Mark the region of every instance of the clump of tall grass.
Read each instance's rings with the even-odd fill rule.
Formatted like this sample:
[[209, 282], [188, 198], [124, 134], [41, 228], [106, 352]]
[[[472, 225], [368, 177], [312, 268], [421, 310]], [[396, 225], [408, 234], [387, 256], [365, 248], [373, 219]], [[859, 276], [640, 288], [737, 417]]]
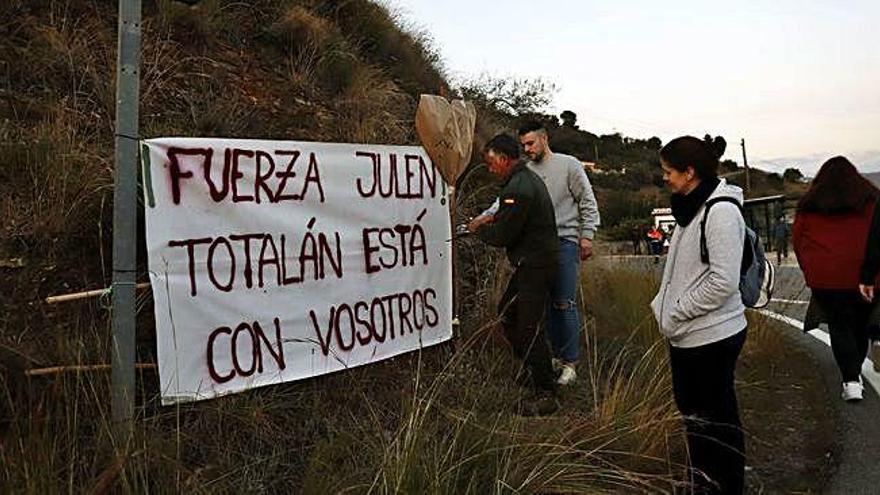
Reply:
[[295, 5], [290, 8], [274, 23], [269, 27], [268, 32], [277, 39], [280, 46], [288, 55], [295, 56], [312, 47], [322, 48], [327, 46], [330, 42], [340, 38], [338, 31], [331, 23], [322, 17], [317, 15], [307, 7], [300, 5]]
[[372, 140], [394, 144], [403, 144], [411, 138], [413, 124], [409, 118], [400, 118], [399, 109], [410, 109], [410, 114], [414, 115], [415, 111], [414, 101], [399, 90], [395, 84], [382, 76], [381, 72], [372, 67], [362, 65], [355, 68], [349, 85], [339, 100], [337, 108], [342, 119], [342, 131], [347, 142], [368, 142]]
[[425, 92], [435, 93], [442, 92], [446, 85], [438, 53], [434, 50], [429, 36], [424, 32], [405, 25], [400, 16], [377, 3], [371, 2], [344, 2], [332, 9], [326, 8], [328, 17], [334, 19], [341, 29], [358, 47], [367, 63], [386, 67], [395, 83], [407, 94], [414, 98]]
[[[411, 396], [404, 397], [398, 426], [389, 429], [378, 414], [367, 414], [369, 426], [353, 431], [340, 432], [315, 451], [304, 486], [307, 492], [363, 491], [373, 493], [465, 493], [540, 492], [558, 493], [675, 492], [684, 459], [680, 421], [672, 405], [665, 347], [649, 325], [605, 327], [602, 335], [621, 338], [612, 342], [596, 338], [596, 322], [601, 319], [593, 315], [587, 353], [580, 366], [586, 375], [585, 391], [566, 394], [563, 410], [552, 418], [526, 419], [513, 414], [520, 393], [511, 382], [518, 366], [503, 349], [486, 345], [497, 321], [464, 330], [458, 350], [438, 374], [423, 376], [420, 367]], [[629, 271], [610, 268], [592, 277], [590, 283], [611, 284], [631, 276], [629, 288], [648, 295], [654, 282]], [[353, 459], [355, 478], [336, 476], [335, 459]], [[647, 309], [647, 300], [634, 298], [629, 310], [643, 315]], [[588, 306], [611, 304], [610, 294], [603, 294], [599, 299], [588, 302]], [[486, 288], [484, 296], [499, 295], [497, 284]]]
[[[678, 420], [669, 414], [666, 402], [617, 410], [613, 415], [602, 414], [596, 406], [577, 401], [568, 405], [568, 409], [551, 418], [529, 419], [517, 416], [513, 410], [520, 392], [511, 384], [515, 367], [506, 354], [484, 351], [474, 354], [488, 326], [477, 330], [432, 380], [417, 374], [412, 396], [404, 398], [400, 423], [390, 431], [377, 414], [369, 414], [366, 428], [342, 434], [340, 443], [334, 438], [314, 453], [303, 490], [312, 493], [351, 491], [375, 493], [615, 493], [621, 491], [660, 493], [675, 490], [676, 464], [664, 449], [676, 441]], [[360, 475], [353, 479], [333, 475], [339, 470], [333, 459], [350, 458]], [[636, 373], [624, 384], [636, 393], [647, 394]], [[331, 444], [348, 452], [341, 455]]]
[[163, 26], [173, 34], [176, 40], [198, 50], [205, 51], [218, 44], [220, 31], [229, 23], [235, 21], [227, 17], [220, 0], [202, 0], [195, 5], [191, 6], [172, 0], [157, 0], [156, 5], [159, 18]]

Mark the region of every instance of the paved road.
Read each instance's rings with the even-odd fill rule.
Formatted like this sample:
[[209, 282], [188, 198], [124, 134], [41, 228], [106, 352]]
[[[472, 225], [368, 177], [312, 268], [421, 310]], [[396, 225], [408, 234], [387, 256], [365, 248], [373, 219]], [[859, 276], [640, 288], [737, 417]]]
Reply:
[[[865, 399], [857, 403], [845, 403], [838, 394], [841, 389], [840, 375], [829, 346], [813, 336], [803, 333], [800, 328], [789, 327], [794, 341], [808, 349], [815, 357], [820, 366], [817, 371], [825, 382], [825, 388], [833, 392], [826, 405], [834, 410], [832, 417], [838, 418], [836, 429], [838, 444], [837, 468], [826, 486], [825, 494], [880, 494], [880, 397], [875, 389], [866, 384]], [[777, 268], [777, 283], [773, 300], [766, 309], [773, 312], [803, 322], [811, 292], [806, 286], [801, 272], [792, 259]], [[650, 257], [613, 257], [618, 260], [634, 267], [657, 273], [662, 270], [663, 260], [655, 266]]]
[[[829, 406], [835, 408], [835, 415], [838, 419], [837, 434], [839, 441], [837, 469], [826, 487], [825, 494], [865, 494], [880, 493], [880, 467], [877, 460], [880, 452], [880, 398], [874, 388], [866, 386], [865, 399], [858, 403], [845, 403], [837, 396], [829, 397]], [[798, 301], [809, 301], [810, 291], [805, 287], [802, 274], [796, 266], [781, 266], [778, 271], [777, 289], [773, 299], [781, 299], [785, 302], [772, 302], [766, 309], [803, 321], [807, 306]], [[829, 346], [817, 339], [792, 328], [796, 341], [810, 350], [820, 364], [819, 372], [825, 382], [826, 389], [837, 393], [841, 387], [841, 379]]]

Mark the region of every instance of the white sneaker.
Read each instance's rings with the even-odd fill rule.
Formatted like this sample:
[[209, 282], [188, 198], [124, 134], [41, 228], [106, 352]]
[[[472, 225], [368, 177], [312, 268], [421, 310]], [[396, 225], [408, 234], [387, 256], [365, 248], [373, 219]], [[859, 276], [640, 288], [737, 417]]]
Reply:
[[575, 381], [576, 381], [577, 376], [574, 364], [565, 363], [561, 365], [561, 370], [558, 378], [557, 379], [557, 384], [562, 386], [569, 385]]
[[880, 341], [871, 341], [870, 356], [871, 360], [873, 364], [873, 368], [876, 372], [880, 373]]
[[855, 401], [859, 401], [863, 399], [863, 387], [861, 377], [859, 377], [859, 381], [844, 382], [843, 385], [842, 398], [846, 401], [851, 402]]

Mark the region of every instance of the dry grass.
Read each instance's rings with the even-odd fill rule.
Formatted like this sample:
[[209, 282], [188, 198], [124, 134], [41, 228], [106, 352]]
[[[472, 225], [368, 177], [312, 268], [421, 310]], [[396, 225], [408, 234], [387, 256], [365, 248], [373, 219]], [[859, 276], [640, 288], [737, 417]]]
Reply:
[[[581, 364], [587, 384], [564, 398], [564, 412], [547, 419], [525, 419], [513, 414], [519, 393], [512, 381], [518, 365], [491, 337], [495, 326], [490, 304], [471, 304], [457, 348], [444, 345], [365, 368], [186, 406], [159, 408], [154, 375], [141, 374], [135, 442], [117, 458], [107, 416], [108, 376], [97, 374], [68, 375], [34, 382], [4, 382], [5, 400], [10, 411], [3, 435], [3, 478], [28, 493], [45, 493], [77, 487], [109, 487], [122, 492], [186, 492], [297, 491], [305, 493], [560, 493], [675, 492], [681, 459], [679, 422], [670, 408], [668, 384], [657, 368], [665, 365], [665, 354], [655, 345], [640, 348], [633, 334], [651, 330], [646, 325], [614, 328], [596, 313], [589, 327], [593, 336], [601, 325], [603, 336], [589, 339], [590, 352]], [[98, 327], [91, 335], [65, 339], [69, 353], [62, 358], [75, 362], [93, 359], [102, 352], [85, 351], [107, 328]], [[610, 270], [590, 275], [588, 285], [615, 286], [629, 272]], [[498, 297], [504, 277], [491, 276], [480, 297]], [[633, 301], [634, 307], [617, 307], [622, 311], [644, 312], [646, 301]], [[480, 265], [479, 277], [494, 269], [494, 264]], [[597, 298], [589, 306], [606, 306], [610, 300]], [[642, 276], [641, 285], [652, 284]]]
[[[26, 493], [92, 490], [98, 493], [261, 492], [487, 493], [528, 492], [582, 493], [674, 491], [681, 467], [680, 430], [670, 407], [668, 384], [659, 372], [666, 358], [643, 314], [651, 281], [614, 270], [589, 275], [586, 293], [590, 352], [581, 365], [586, 384], [565, 398], [565, 412], [550, 419], [526, 420], [512, 413], [520, 393], [511, 382], [518, 366], [496, 336], [494, 304], [504, 287], [506, 269], [498, 254], [464, 242], [459, 259], [464, 327], [457, 342], [360, 369], [186, 406], [159, 407], [157, 378], [149, 370], [139, 374], [135, 438], [118, 457], [108, 418], [109, 375], [94, 373], [25, 379], [21, 369], [41, 365], [108, 362], [109, 332], [105, 301], [82, 302], [56, 309], [37, 302], [49, 293], [106, 286], [112, 169], [115, 31], [113, 4], [86, 0], [19, 0], [0, 7], [0, 113], [4, 145], [0, 158], [0, 212], [5, 216], [0, 257], [26, 257], [23, 268], [0, 268], [9, 282], [0, 287], [0, 483]], [[204, 1], [195, 9], [160, 0], [145, 7], [141, 116], [144, 135], [201, 135], [413, 144], [412, 113], [418, 92], [435, 92], [444, 84], [437, 60], [423, 34], [397, 30], [395, 16], [371, 3], [265, 0], [251, 3]], [[154, 358], [150, 302], [142, 298], [139, 319], [139, 360]], [[461, 198], [458, 224], [493, 191], [475, 179]]]
[[393, 144], [403, 144], [411, 139], [412, 127], [410, 120], [399, 116], [399, 109], [409, 109], [411, 115], [416, 112], [411, 100], [398, 89], [395, 84], [387, 80], [377, 69], [367, 66], [361, 66], [354, 69], [351, 82], [339, 101], [338, 108], [343, 127], [340, 131], [345, 142], [367, 142], [372, 138], [384, 143]]
[[[303, 490], [310, 493], [327, 493], [348, 490], [383, 493], [613, 493], [621, 490], [657, 493], [673, 490], [676, 486], [667, 453], [645, 441], [645, 431], [669, 432], [670, 420], [658, 410], [619, 411], [610, 418], [576, 400], [571, 403], [582, 410], [571, 410], [549, 419], [524, 419], [511, 414], [517, 393], [509, 384], [513, 370], [507, 357], [491, 351], [474, 352], [485, 340], [484, 327], [471, 336], [440, 373], [430, 381], [417, 374], [413, 396], [403, 404], [403, 414], [397, 428], [389, 430], [378, 414], [369, 414], [365, 424], [350, 436], [345, 434], [315, 452]], [[368, 460], [361, 469], [360, 481], [338, 476], [338, 459], [364, 459]], [[630, 381], [626, 386], [633, 387], [640, 384]]]
[[321, 49], [328, 46], [331, 42], [339, 38], [339, 33], [329, 21], [315, 14], [309, 9], [301, 5], [296, 5], [287, 10], [278, 21], [271, 26], [269, 31], [278, 41], [282, 49], [291, 56], [295, 56], [314, 47]]

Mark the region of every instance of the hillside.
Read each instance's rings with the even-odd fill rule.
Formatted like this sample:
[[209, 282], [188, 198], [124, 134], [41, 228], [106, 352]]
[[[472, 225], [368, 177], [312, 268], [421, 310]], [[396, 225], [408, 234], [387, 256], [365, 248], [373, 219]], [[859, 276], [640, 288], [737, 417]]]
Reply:
[[[193, 7], [169, 0], [144, 2], [141, 95], [141, 136], [204, 136], [409, 144], [416, 143], [412, 120], [419, 93], [443, 91], [445, 81], [436, 56], [417, 34], [400, 30], [387, 10], [367, 1], [323, 2], [266, 1], [245, 3], [204, 1]], [[112, 183], [116, 23], [114, 2], [19, 0], [5, 3], [0, 12], [0, 143], [0, 202], [5, 220], [0, 228], [0, 258], [25, 265], [9, 274], [14, 283], [2, 285], [2, 306], [6, 315], [51, 293], [106, 286], [109, 282], [109, 235], [112, 213]], [[29, 326], [45, 326], [47, 314], [28, 314]], [[39, 360], [52, 362], [44, 345], [35, 347]], [[17, 317], [4, 325], [22, 325]]]
[[[0, 5], [0, 210], [4, 219], [0, 226], [0, 413], [0, 486], [31, 494], [85, 489], [104, 494], [124, 477], [122, 492], [210, 491], [204, 480], [224, 479], [223, 473], [249, 464], [256, 453], [269, 459], [256, 474], [250, 468], [213, 485], [214, 490], [236, 492], [285, 487], [288, 491], [305, 482], [310, 451], [325, 440], [328, 424], [309, 419], [317, 415], [296, 397], [304, 397], [343, 419], [358, 400], [342, 392], [355, 377], [333, 377], [320, 383], [326, 394], [310, 395], [313, 383], [181, 409], [158, 408], [156, 374], [149, 369], [138, 374], [136, 451], [130, 463], [115, 457], [109, 422], [109, 373], [58, 373], [36, 378], [24, 377], [24, 370], [62, 365], [97, 364], [110, 362], [109, 301], [104, 297], [59, 305], [43, 304], [45, 296], [106, 287], [110, 285], [116, 36], [116, 2], [84, 0], [11, 0]], [[195, 8], [169, 0], [144, 1], [140, 118], [141, 136], [218, 136], [400, 144], [416, 144], [412, 121], [419, 93], [441, 93], [446, 84], [437, 58], [420, 34], [401, 29], [389, 11], [369, 1], [202, 1]], [[149, 291], [138, 293], [138, 363], [155, 363], [152, 305]], [[402, 365], [398, 371], [379, 366], [367, 380], [400, 381], [412, 366]], [[397, 386], [390, 395], [374, 390], [391, 415], [399, 402]], [[147, 279], [141, 224], [138, 281]], [[282, 412], [268, 420], [268, 411], [276, 407]], [[285, 453], [278, 456], [276, 444], [285, 444]]]

